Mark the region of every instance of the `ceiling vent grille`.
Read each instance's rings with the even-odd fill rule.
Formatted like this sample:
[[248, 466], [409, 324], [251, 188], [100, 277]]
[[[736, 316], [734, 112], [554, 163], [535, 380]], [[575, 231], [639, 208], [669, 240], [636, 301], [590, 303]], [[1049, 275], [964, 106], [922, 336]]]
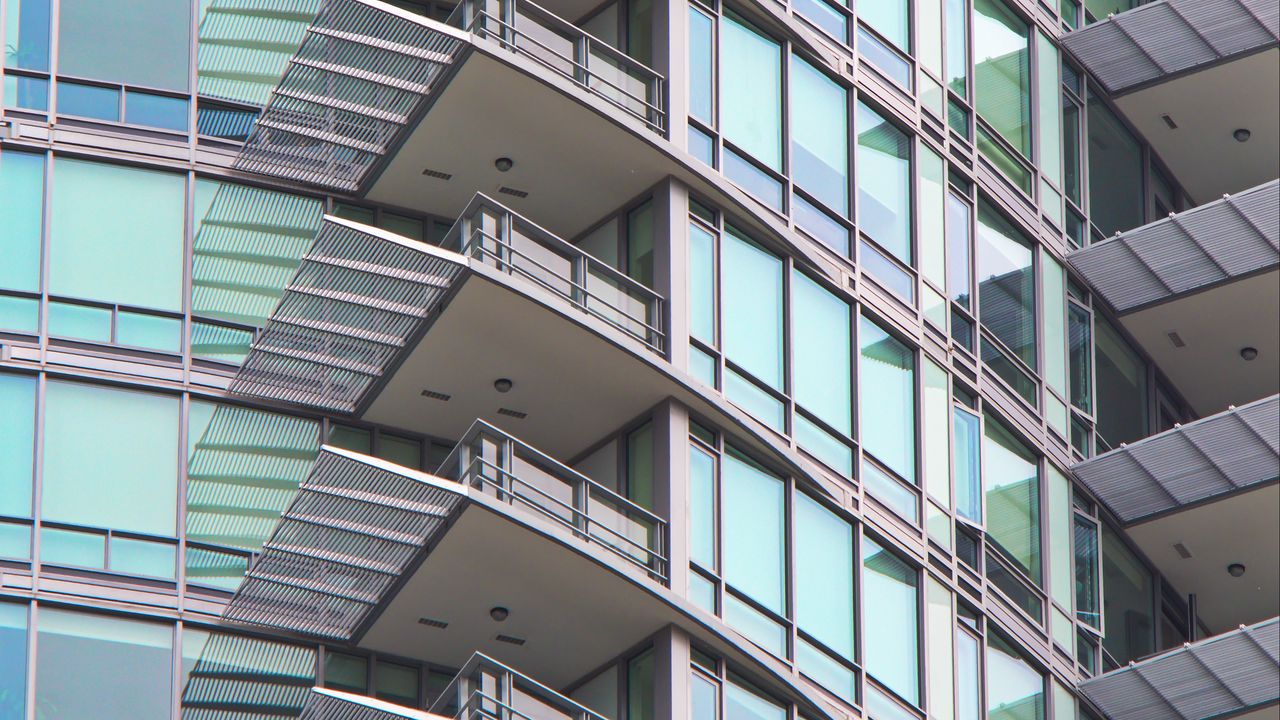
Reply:
[[418, 624], [441, 629], [445, 629], [449, 624], [448, 622], [424, 617], [418, 619]]
[[529, 194], [528, 192], [505, 186], [497, 188], [499, 193], [521, 198], [526, 198]]
[[527, 640], [520, 638], [503, 634], [499, 634], [494, 637], [496, 641], [510, 644], [518, 646], [523, 646]]
[[527, 413], [507, 408], [499, 408], [497, 412], [501, 415], [512, 417], [518, 419], [525, 419], [528, 415]]
[[421, 396], [442, 401], [448, 401], [451, 399], [451, 395], [425, 389], [421, 391]]
[[427, 168], [423, 170], [422, 175], [430, 177], [448, 181], [454, 176], [452, 174]]

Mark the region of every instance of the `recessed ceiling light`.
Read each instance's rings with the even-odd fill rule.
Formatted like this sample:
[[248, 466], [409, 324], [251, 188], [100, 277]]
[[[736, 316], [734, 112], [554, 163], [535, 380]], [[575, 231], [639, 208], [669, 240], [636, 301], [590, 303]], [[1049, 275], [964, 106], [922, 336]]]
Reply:
[[494, 381], [493, 385], [496, 390], [501, 393], [508, 393], [513, 387], [513, 381], [507, 378], [499, 378]]
[[1246, 571], [1245, 565], [1238, 563], [1231, 563], [1227, 569], [1228, 573], [1233, 577], [1240, 577], [1244, 575]]
[[1255, 360], [1258, 356], [1258, 350], [1250, 346], [1240, 348], [1239, 354], [1242, 359], [1248, 362]]
[[504, 622], [509, 616], [509, 611], [507, 608], [500, 606], [496, 606], [490, 609], [489, 613], [492, 619], [497, 622]]
[[1238, 128], [1233, 133], [1233, 138], [1238, 142], [1243, 143], [1248, 141], [1251, 136], [1251, 131], [1246, 128]]
[[514, 166], [514, 162], [511, 158], [505, 157], [500, 157], [495, 160], [494, 163], [495, 168], [501, 172], [507, 172]]

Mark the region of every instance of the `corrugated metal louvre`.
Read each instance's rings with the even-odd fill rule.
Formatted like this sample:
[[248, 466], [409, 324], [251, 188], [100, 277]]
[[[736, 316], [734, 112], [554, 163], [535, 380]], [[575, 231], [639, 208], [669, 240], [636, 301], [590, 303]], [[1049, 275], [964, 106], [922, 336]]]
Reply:
[[1222, 494], [1275, 480], [1280, 476], [1280, 394], [1151, 437], [1078, 464], [1073, 468], [1074, 474], [1127, 525], [1187, 505], [1205, 501]]
[[1119, 236], [1072, 253], [1066, 259], [1118, 313], [1123, 314], [1206, 286], [1280, 265], [1280, 179], [1124, 233]]
[[307, 704], [299, 718], [305, 720], [445, 720], [442, 716], [435, 715], [371, 698], [316, 687], [310, 694]]
[[1172, 717], [1193, 720], [1224, 717], [1277, 702], [1280, 696], [1280, 617], [1184, 646], [1083, 682], [1080, 690], [1112, 720], [1165, 720]]
[[1144, 5], [1064, 36], [1063, 45], [1113, 95], [1118, 95], [1181, 73], [1274, 45], [1280, 40], [1276, 29], [1280, 22], [1280, 8], [1275, 2], [1266, 0], [1166, 0]]

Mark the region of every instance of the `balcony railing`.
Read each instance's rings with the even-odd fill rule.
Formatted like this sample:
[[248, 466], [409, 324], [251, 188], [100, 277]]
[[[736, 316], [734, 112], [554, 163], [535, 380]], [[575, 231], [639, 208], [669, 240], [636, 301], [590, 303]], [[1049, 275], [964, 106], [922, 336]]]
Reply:
[[440, 695], [430, 709], [431, 713], [461, 720], [605, 720], [602, 716], [521, 673], [481, 653], [476, 652]]
[[524, 218], [483, 194], [477, 194], [442, 242], [444, 247], [481, 261], [501, 271], [524, 277], [639, 340], [661, 355], [664, 345], [664, 334], [661, 328], [663, 297], [656, 292]]
[[667, 581], [667, 559], [665, 555], [666, 521], [601, 484], [583, 475], [484, 421], [477, 420], [438, 470], [440, 476], [455, 480], [495, 497], [500, 501], [528, 508], [570, 529], [581, 538], [598, 544], [644, 570], [662, 583]]
[[604, 42], [528, 0], [462, 0], [447, 22], [468, 32], [494, 39], [504, 46], [583, 86], [602, 99], [645, 122], [652, 131], [664, 134], [666, 114], [663, 108], [664, 80], [662, 75]]

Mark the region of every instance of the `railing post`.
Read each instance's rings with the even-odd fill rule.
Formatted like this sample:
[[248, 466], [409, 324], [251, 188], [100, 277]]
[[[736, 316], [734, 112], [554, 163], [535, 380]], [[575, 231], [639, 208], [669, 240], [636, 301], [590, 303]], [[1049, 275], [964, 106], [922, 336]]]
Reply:
[[588, 309], [588, 300], [587, 291], [589, 275], [589, 262], [586, 254], [579, 254], [573, 259], [572, 266], [571, 289], [573, 302], [584, 309]]
[[516, 47], [518, 35], [518, 10], [516, 4], [516, 0], [501, 0], [501, 15], [500, 20], [502, 31], [501, 36], [504, 42], [508, 43], [512, 48]]
[[590, 74], [589, 70], [590, 54], [589, 38], [584, 32], [576, 38], [574, 45], [574, 54], [575, 52], [574, 64], [575, 80], [589, 88], [590, 86]]

